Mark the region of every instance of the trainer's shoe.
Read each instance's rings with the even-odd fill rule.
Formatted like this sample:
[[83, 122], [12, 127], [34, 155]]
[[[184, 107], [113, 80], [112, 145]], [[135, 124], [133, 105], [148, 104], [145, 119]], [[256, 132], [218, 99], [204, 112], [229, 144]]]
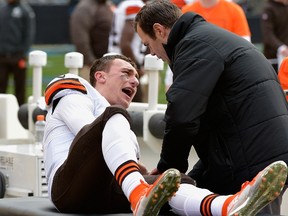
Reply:
[[158, 215], [162, 206], [174, 196], [180, 185], [180, 172], [176, 169], [168, 169], [151, 185], [142, 182], [141, 184], [134, 189], [129, 199], [131, 203], [131, 206], [134, 216], [154, 216]]
[[254, 216], [263, 208], [277, 197], [278, 197], [284, 186], [286, 181], [287, 175], [287, 166], [285, 162], [281, 161], [276, 161], [268, 166], [263, 170], [250, 182], [245, 182], [242, 187], [241, 191], [234, 195], [228, 198], [224, 203], [222, 211], [224, 216]]

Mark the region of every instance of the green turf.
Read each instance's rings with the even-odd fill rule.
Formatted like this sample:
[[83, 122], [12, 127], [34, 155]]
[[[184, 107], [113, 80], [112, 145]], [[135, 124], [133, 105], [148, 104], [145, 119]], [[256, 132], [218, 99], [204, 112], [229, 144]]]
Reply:
[[[64, 67], [64, 55], [54, 55], [50, 56], [47, 56], [47, 64], [46, 66], [42, 68], [42, 80], [43, 80], [42, 85], [43, 93], [45, 89], [45, 88], [50, 81], [55, 77], [61, 74], [68, 72], [68, 71], [69, 70]], [[32, 84], [33, 70], [29, 65], [27, 73], [26, 86], [27, 86], [26, 91], [26, 98], [28, 99], [29, 96], [32, 95]], [[10, 76], [9, 85], [7, 93], [15, 94], [14, 93], [14, 87], [13, 78], [14, 77]]]

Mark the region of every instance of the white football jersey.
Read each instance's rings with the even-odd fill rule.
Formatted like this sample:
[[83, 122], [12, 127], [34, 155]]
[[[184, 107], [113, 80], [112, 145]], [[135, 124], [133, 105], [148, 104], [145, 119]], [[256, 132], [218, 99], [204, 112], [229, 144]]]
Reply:
[[[139, 10], [143, 7], [144, 3], [142, 0], [124, 0], [118, 5], [114, 12], [114, 19], [111, 34], [110, 32], [109, 43], [109, 47], [108, 51], [112, 53], [117, 53], [121, 54], [122, 53], [119, 46], [121, 36], [125, 23], [126, 20], [134, 20], [135, 17]], [[140, 38], [136, 32], [135, 31], [134, 36], [131, 45], [134, 55], [137, 61], [137, 62], [141, 63], [143, 62], [146, 48], [142, 43]]]

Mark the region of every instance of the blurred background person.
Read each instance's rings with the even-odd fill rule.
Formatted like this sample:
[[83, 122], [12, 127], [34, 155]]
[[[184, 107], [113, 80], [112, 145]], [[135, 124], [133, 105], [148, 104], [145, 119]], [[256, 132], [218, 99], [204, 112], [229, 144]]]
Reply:
[[263, 52], [267, 59], [269, 59], [273, 65], [274, 69], [277, 71], [282, 62], [283, 58], [288, 56], [288, 0], [267, 0], [264, 5], [262, 14], [261, 19], [261, 25], [263, 41]]
[[286, 100], [288, 101], [288, 57], [284, 57], [282, 61], [280, 67], [279, 65], [279, 70], [278, 75], [280, 83], [284, 91], [286, 96]]
[[133, 22], [136, 15], [146, 2], [145, 0], [123, 0], [116, 5], [116, 9], [114, 11], [114, 20], [112, 30], [110, 34], [109, 43], [109, 52], [122, 54], [132, 59], [137, 65], [138, 71], [140, 78], [140, 83], [137, 88], [137, 92], [132, 102], [147, 102], [147, 85], [148, 85], [146, 77], [143, 77], [144, 73], [143, 67], [145, 54], [147, 54], [147, 49], [142, 43], [138, 35], [135, 31], [133, 26]]
[[171, 0], [171, 2], [172, 2], [180, 8], [181, 9], [184, 5], [194, 2], [199, 0]]
[[199, 0], [189, 4], [182, 7], [182, 13], [190, 12], [194, 12], [200, 15], [209, 22], [214, 24], [236, 34], [242, 37], [251, 42], [251, 35], [250, 30], [246, 16], [241, 6], [231, 1], [223, 0]]
[[8, 0], [0, 5], [0, 93], [6, 93], [7, 91], [9, 80], [9, 75], [13, 74], [15, 95], [17, 99], [19, 106], [25, 103], [26, 97], [26, 62], [28, 53], [31, 46], [34, 41], [35, 33], [35, 14], [33, 10], [26, 2], [19, 0]]
[[101, 57], [108, 52], [109, 36], [111, 29], [113, 20], [113, 16], [112, 5], [105, 0], [80, 0], [74, 9], [71, 15], [70, 20], [70, 32], [71, 40], [75, 47], [76, 51], [82, 53], [84, 57], [84, 65], [80, 72], [80, 76], [89, 81], [89, 70], [94, 60]]

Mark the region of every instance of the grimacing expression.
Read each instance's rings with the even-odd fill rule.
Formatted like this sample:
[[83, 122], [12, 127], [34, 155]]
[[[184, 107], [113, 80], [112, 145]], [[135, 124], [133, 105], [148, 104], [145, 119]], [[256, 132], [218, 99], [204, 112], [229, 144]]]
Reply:
[[100, 71], [99, 73], [102, 73], [100, 78], [97, 81], [96, 89], [106, 98], [111, 105], [120, 105], [126, 108], [129, 106], [132, 100], [135, 95], [137, 90], [137, 86], [139, 85], [139, 77], [138, 73], [134, 67], [129, 63], [121, 59], [115, 59], [107, 72]]

